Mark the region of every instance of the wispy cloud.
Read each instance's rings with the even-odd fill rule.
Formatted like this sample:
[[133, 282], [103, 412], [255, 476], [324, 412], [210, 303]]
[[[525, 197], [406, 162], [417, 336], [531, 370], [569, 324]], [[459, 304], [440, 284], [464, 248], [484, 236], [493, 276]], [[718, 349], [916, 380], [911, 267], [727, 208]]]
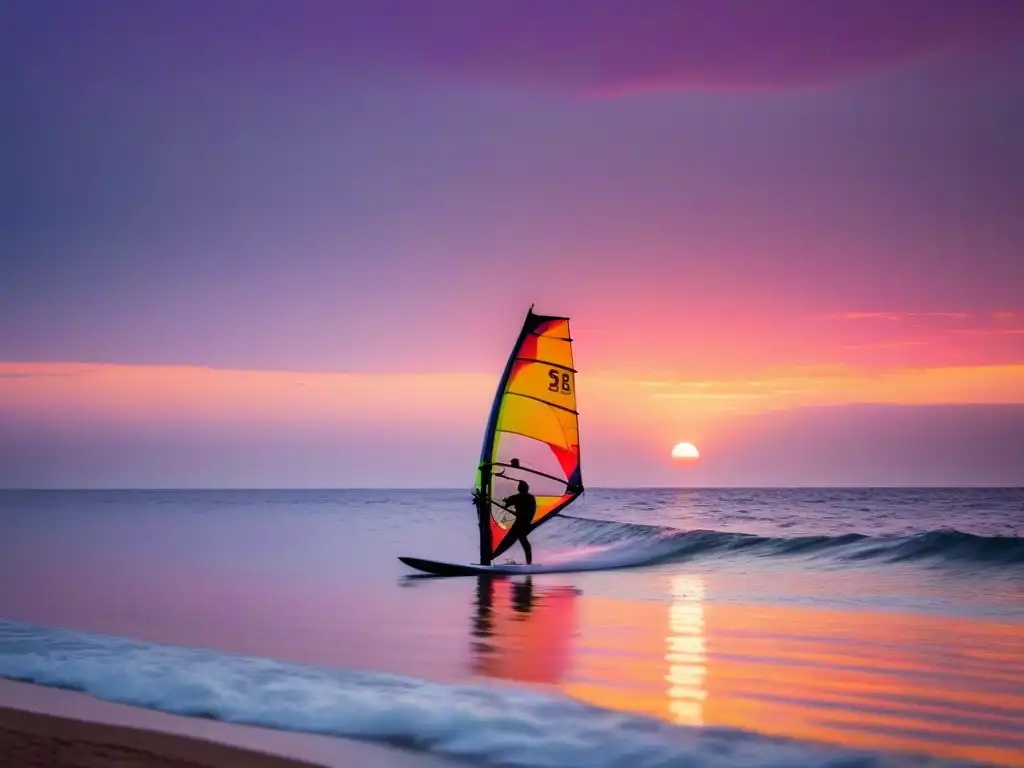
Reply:
[[644, 381], [643, 385], [654, 399], [690, 402], [701, 407], [711, 402], [727, 403], [754, 411], [862, 403], [891, 404], [1024, 403], [1024, 364], [1000, 366], [924, 367], [879, 372], [851, 369], [824, 372], [820, 370], [797, 370], [764, 378], [689, 382], [684, 380]]
[[855, 350], [872, 349], [903, 349], [927, 346], [933, 342], [921, 339], [896, 339], [885, 341], [873, 342], [853, 343], [844, 345], [845, 349]]
[[[826, 315], [827, 319], [848, 323], [846, 332], [836, 331], [843, 337], [842, 348], [849, 351], [921, 350], [921, 361], [930, 356], [932, 364], [949, 364], [954, 360], [980, 362], [986, 355], [990, 363], [1011, 361], [1024, 362], [1024, 347], [1016, 341], [1024, 332], [1021, 312], [1014, 310], [1000, 310], [992, 312], [935, 311], [925, 312], [882, 311], [870, 312], [839, 312]], [[979, 345], [982, 339], [991, 340], [983, 347]], [[903, 364], [912, 363], [908, 358]]]
[[189, 366], [53, 363], [0, 363], [0, 411], [49, 420], [63, 418], [111, 423], [201, 421], [242, 426], [270, 423], [294, 424], [298, 427], [311, 424], [368, 425], [377, 420], [391, 424], [419, 425], [442, 422], [461, 417], [464, 422], [472, 417], [459, 404], [475, 403], [482, 413], [493, 390], [493, 378], [478, 374], [456, 373], [420, 374], [365, 374], [225, 369]]
[[[23, 51], [62, 49], [83, 64], [100, 67], [109, 52], [128, 51], [136, 67], [204, 67], [212, 59], [261, 66], [271, 53], [278, 67], [316, 62], [348, 69], [427, 72], [453, 78], [503, 80], [610, 94], [655, 88], [722, 89], [778, 88], [824, 84], [933, 57], [946, 57], [997, 47], [1024, 37], [1024, 5], [996, 0], [856, 0], [774, 0], [767, 2], [648, 0], [525, 0], [503, 3], [474, 0], [348, 0], [342, 3], [253, 3], [240, 0], [121, 3], [99, 7], [75, 2], [27, 4], [13, 17]], [[33, 16], [62, 18], [62, 25], [43, 25]]]
[[963, 336], [1019, 336], [1024, 335], [1024, 328], [962, 328], [960, 329], [952, 329], [950, 333]]
[[69, 365], [40, 363], [14, 364], [0, 362], [0, 379], [21, 379], [26, 380], [75, 377], [95, 370], [95, 366], [83, 364], [73, 364]]
[[899, 322], [925, 318], [941, 318], [959, 320], [965, 320], [972, 317], [971, 313], [954, 311], [936, 312], [916, 312], [875, 311], [871, 312], [837, 312], [828, 314], [826, 318], [838, 320], [878, 320]]

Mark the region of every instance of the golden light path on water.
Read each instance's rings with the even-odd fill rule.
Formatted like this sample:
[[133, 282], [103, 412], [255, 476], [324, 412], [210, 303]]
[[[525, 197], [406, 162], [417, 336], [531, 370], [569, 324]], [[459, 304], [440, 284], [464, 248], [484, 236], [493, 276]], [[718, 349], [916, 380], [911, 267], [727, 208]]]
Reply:
[[671, 594], [673, 599], [669, 611], [669, 629], [665, 659], [669, 665], [666, 677], [668, 684], [669, 711], [674, 722], [687, 725], [704, 725], [704, 705], [708, 694], [705, 686], [707, 675], [707, 643], [703, 602], [705, 593], [703, 579], [698, 576], [676, 575], [671, 578]]
[[[714, 601], [715, 575], [658, 575], [666, 602], [581, 592], [575, 600], [570, 658], [553, 683], [568, 695], [593, 704], [656, 716], [681, 726], [735, 727], [765, 734], [874, 750], [899, 750], [1024, 767], [1024, 657], [1020, 652], [1020, 623], [981, 616], [955, 617], [925, 612], [835, 608], [826, 606]], [[546, 640], [547, 648], [560, 647], [565, 625]]]

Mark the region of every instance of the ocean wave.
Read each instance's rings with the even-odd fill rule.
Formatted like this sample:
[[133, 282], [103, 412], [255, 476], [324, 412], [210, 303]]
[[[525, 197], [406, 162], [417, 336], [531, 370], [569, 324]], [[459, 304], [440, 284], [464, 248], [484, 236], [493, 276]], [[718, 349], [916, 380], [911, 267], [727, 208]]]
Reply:
[[582, 767], [589, 768], [665, 768], [682, 765], [715, 768], [722, 766], [903, 766], [950, 765], [924, 756], [861, 751], [764, 735], [732, 728], [676, 726], [650, 717], [600, 708], [554, 694], [506, 685], [448, 685], [393, 675], [327, 669], [205, 650], [158, 645], [124, 638], [0, 621], [0, 677], [86, 692], [102, 699], [177, 714], [298, 732], [309, 732], [383, 742], [483, 765], [510, 768]]
[[740, 553], [768, 557], [814, 556], [849, 562], [866, 561], [888, 563], [911, 562], [979, 567], [1024, 567], [1024, 538], [1011, 536], [981, 536], [950, 529], [937, 530], [910, 535], [873, 536], [857, 533], [787, 537], [773, 537], [742, 533], [707, 530], [684, 531], [672, 528], [600, 520], [562, 515], [562, 527], [552, 532], [560, 545], [591, 556], [630, 565], [649, 565], [686, 560], [713, 555], [717, 556]]

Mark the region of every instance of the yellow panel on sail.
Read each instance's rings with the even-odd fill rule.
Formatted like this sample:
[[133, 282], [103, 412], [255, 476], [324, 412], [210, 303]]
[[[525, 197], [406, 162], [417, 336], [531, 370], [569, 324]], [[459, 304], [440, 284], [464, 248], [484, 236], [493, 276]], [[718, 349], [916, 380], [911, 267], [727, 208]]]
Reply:
[[537, 399], [569, 411], [576, 411], [576, 405], [574, 372], [571, 368], [563, 367], [545, 362], [528, 362], [520, 360], [513, 367], [506, 392]]
[[569, 450], [578, 447], [578, 436], [577, 417], [574, 411], [565, 411], [538, 400], [513, 395], [508, 395], [500, 411], [497, 427], [499, 434], [503, 432], [512, 433], [528, 437]]

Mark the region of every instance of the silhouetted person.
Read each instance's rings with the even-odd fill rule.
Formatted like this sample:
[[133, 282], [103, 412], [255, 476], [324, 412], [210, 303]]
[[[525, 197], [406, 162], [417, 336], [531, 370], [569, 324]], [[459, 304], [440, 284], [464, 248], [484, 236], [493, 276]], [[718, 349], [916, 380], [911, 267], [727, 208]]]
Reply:
[[522, 547], [525, 554], [527, 564], [532, 564], [532, 552], [531, 547], [526, 537], [531, 527], [536, 510], [536, 499], [529, 491], [528, 482], [520, 480], [518, 484], [518, 493], [502, 500], [503, 506], [510, 509], [515, 516], [515, 520], [508, 534], [510, 546], [518, 540]]

